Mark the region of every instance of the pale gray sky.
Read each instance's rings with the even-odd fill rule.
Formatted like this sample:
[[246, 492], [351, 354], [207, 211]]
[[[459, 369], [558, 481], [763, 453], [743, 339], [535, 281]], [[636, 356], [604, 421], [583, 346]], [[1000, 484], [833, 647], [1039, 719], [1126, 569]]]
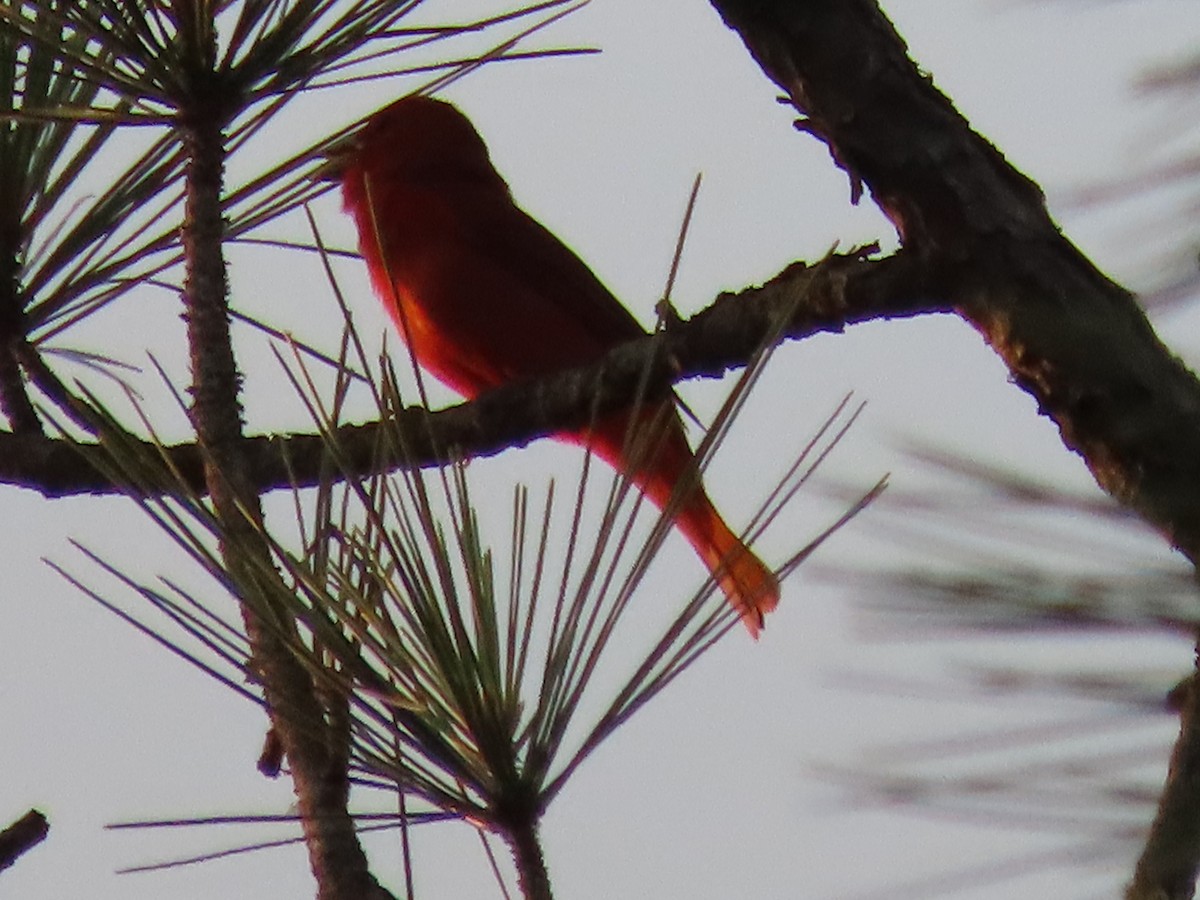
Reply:
[[[757, 646], [735, 633], [590, 759], [546, 816], [544, 839], [557, 896], [574, 900], [625, 897], [863, 898], [964, 865], [1069, 842], [956, 818], [915, 818], [901, 811], [849, 809], [820, 771], [853, 765], [880, 743], [967, 734], [980, 727], [1058, 721], [1095, 712], [1046, 702], [989, 709], [845, 689], [842, 673], [855, 668], [932, 680], [964, 647], [863, 645], [853, 627], [854, 590], [814, 582], [802, 569], [784, 585], [784, 600]], [[593, 0], [591, 6], [545, 33], [541, 45], [588, 44], [604, 49], [600, 56], [490, 67], [447, 92], [476, 122], [519, 201], [569, 243], [645, 323], [662, 287], [690, 182], [698, 170], [706, 179], [674, 299], [685, 314], [706, 305], [717, 292], [765, 279], [794, 259], [820, 257], [830, 246], [895, 240], [869, 201], [850, 208], [847, 180], [813, 139], [794, 133], [771, 85], [703, 0]], [[0, 897], [213, 898], [303, 897], [312, 894], [303, 849], [273, 850], [175, 872], [118, 877], [114, 868], [211, 850], [274, 834], [265, 828], [109, 834], [103, 824], [131, 818], [286, 812], [291, 798], [287, 782], [267, 783], [253, 768], [263, 731], [262, 715], [82, 598], [39, 562], [45, 556], [94, 575], [66, 544], [70, 536], [149, 575], [180, 572], [178, 556], [127, 501], [52, 501], [8, 491], [5, 626], [0, 633], [0, 819], [37, 805], [53, 823], [50, 838], [0, 879]], [[1146, 135], [1170, 133], [1171, 104], [1134, 94], [1130, 82], [1149, 64], [1200, 44], [1195, 0], [1077, 3], [898, 0], [885, 4], [920, 64], [1017, 166], [1045, 186], [1059, 221], [1103, 269], [1136, 289], [1154, 285], [1141, 240], [1117, 214], [1065, 205], [1073, 190], [1135, 170], [1149, 158]], [[780, 350], [739, 427], [708, 474], [709, 491], [734, 526], [745, 522], [767, 485], [848, 389], [870, 403], [864, 418], [831, 462], [831, 474], [865, 488], [887, 470], [898, 492], [938, 483], [899, 454], [896, 442], [909, 436], [1076, 485], [1089, 484], [1085, 472], [975, 334], [954, 319], [868, 326]], [[240, 251], [234, 257], [235, 304], [316, 341], [336, 328], [336, 314], [313, 261]], [[428, 899], [498, 896], [473, 831], [446, 824], [416, 834], [419, 897]], [[573, 448], [541, 445], [471, 467], [480, 492], [499, 499], [499, 542], [512, 481], [541, 482], [549, 470], [569, 479], [580, 461]], [[1112, 896], [1131, 860], [1115, 859], [1096, 869], [1070, 869], [952, 894], [957, 897]], [[256, 431], [303, 426], [261, 342], [248, 335], [240, 346], [250, 363], [246, 406]], [[161, 296], [104, 318], [111, 342], [139, 360], [146, 342], [173, 350], [176, 310]], [[802, 497], [760, 546], [776, 562], [837, 512], [829, 501]], [[679, 540], [645, 585], [647, 605], [691, 589], [705, 573]], [[921, 548], [881, 548], [877, 531], [860, 521], [834, 540], [822, 560], [847, 562], [870, 552], [921, 564]], [[382, 334], [386, 327], [357, 265], [339, 267], [363, 331]], [[1187, 642], [1145, 641], [1104, 649], [1133, 657], [1143, 650], [1165, 672], [1190, 666]], [[408, 88], [384, 83], [336, 104], [339, 125]], [[1000, 639], [974, 649], [1020, 664], [1063, 649]], [[399, 889], [396, 835], [368, 839], [377, 874]], [[351, 227], [330, 197], [317, 210], [328, 240], [350, 246]], [[695, 383], [680, 390], [698, 411], [711, 414], [722, 387]], [[1166, 336], [1186, 358], [1200, 350], [1180, 317], [1167, 322]], [[426, 17], [465, 19], [464, 3], [431, 0]], [[1154, 538], [1138, 533], [1127, 541], [1150, 558], [1167, 557]], [[1165, 716], [1152, 738], [1164, 767], [1172, 723]]]

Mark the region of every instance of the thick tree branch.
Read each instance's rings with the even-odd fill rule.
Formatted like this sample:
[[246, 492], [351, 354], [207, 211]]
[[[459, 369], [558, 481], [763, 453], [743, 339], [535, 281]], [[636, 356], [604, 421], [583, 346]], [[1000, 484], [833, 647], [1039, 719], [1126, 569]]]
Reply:
[[[949, 310], [930, 295], [919, 261], [903, 253], [887, 259], [867, 260], [857, 254], [830, 257], [809, 267], [795, 263], [764, 285], [721, 296], [711, 307], [660, 335], [644, 338], [615, 349], [597, 364], [532, 383], [508, 385], [471, 402], [430, 414], [419, 408], [406, 409], [398, 420], [407, 454], [380, 458], [379, 447], [396, 443], [381, 440], [379, 423], [343, 426], [335, 433], [340, 463], [354, 473], [435, 464], [459, 455], [487, 456], [551, 433], [584, 427], [592, 416], [617, 409], [645, 390], [664, 392], [672, 382], [693, 377], [715, 377], [747, 362], [774, 335], [795, 339], [869, 320]], [[107, 477], [109, 452], [96, 444], [74, 445], [64, 441], [0, 432], [0, 482], [25, 486], [49, 496], [140, 491], [177, 493], [181, 485], [168, 481], [139, 485]], [[312, 485], [338, 471], [323, 437], [311, 433], [243, 438], [241, 455], [256, 490]], [[204, 454], [195, 443], [167, 447], [170, 462], [192, 492], [205, 492]], [[158, 450], [147, 442], [141, 449], [151, 455]]]
[[[906, 246], [927, 262], [930, 276], [1007, 363], [1014, 381], [1036, 399], [1042, 412], [1056, 421], [1065, 444], [1083, 457], [1100, 486], [1163, 532], [1194, 563], [1200, 561], [1200, 382], [1161, 342], [1131, 295], [1099, 273], [1055, 228], [1039, 190], [969, 125], [908, 57], [905, 45], [873, 0], [710, 0], [765, 70], [809, 119], [803, 127], [823, 140], [857, 185], [863, 182], [896, 226]], [[1128, 897], [1191, 898], [1200, 861], [1200, 730], [1194, 689], [1187, 702], [1173, 761], [1154, 824]]]
[[925, 260], [939, 294], [955, 301], [958, 313], [977, 328], [1009, 366], [1015, 382], [1036, 398], [1043, 413], [1055, 419], [1066, 445], [1082, 455], [1101, 487], [1141, 514], [1194, 562], [1200, 553], [1200, 383], [1160, 342], [1132, 296], [1098, 272], [1054, 226], [1037, 185], [1011, 167], [991, 144], [977, 134], [909, 58], [904, 43], [873, 0], [711, 0], [728, 24], [738, 30], [754, 57], [808, 118], [805, 128], [825, 141], [835, 159], [866, 186], [900, 231], [907, 248]]

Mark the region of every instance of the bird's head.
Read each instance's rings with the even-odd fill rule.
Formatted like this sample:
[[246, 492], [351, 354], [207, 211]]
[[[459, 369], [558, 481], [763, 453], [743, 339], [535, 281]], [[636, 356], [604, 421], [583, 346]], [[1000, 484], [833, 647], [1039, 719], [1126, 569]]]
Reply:
[[318, 172], [318, 177], [344, 182], [350, 173], [424, 181], [477, 181], [489, 183], [503, 182], [491, 163], [486, 145], [469, 120], [451, 103], [420, 95], [410, 95], [400, 99], [369, 117], [363, 126], [326, 150], [326, 162]]

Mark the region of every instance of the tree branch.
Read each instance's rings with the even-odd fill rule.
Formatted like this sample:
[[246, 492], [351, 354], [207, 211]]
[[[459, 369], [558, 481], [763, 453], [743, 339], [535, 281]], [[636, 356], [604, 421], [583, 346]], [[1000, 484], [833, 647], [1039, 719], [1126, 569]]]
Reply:
[[[191, 52], [180, 126], [186, 154], [184, 219], [181, 236], [185, 258], [184, 307], [192, 375], [190, 412], [201, 453], [201, 474], [219, 522], [219, 543], [224, 566], [237, 593], [252, 654], [246, 668], [261, 684], [272, 725], [289, 763], [301, 822], [319, 900], [383, 900], [392, 896], [374, 878], [347, 807], [349, 786], [344, 750], [338, 746], [312, 677], [289, 644], [297, 632], [290, 611], [278, 604], [279, 577], [261, 529], [262, 512], [259, 493], [246, 455], [239, 393], [241, 381], [230, 338], [227, 271], [223, 248], [225, 232], [222, 199], [226, 155], [225, 128], [236, 107], [237, 90], [214, 66], [216, 43], [212, 11], [174, 20], [181, 43]], [[136, 454], [123, 458], [127, 465], [136, 464]]]
[[1196, 812], [1200, 807], [1200, 693], [1197, 689], [1197, 679], [1194, 675], [1173, 692], [1180, 714], [1180, 733], [1173, 751], [1167, 779], [1168, 789], [1164, 790], [1149, 839], [1136, 867], [1133, 879], [1126, 889], [1125, 900], [1190, 900], [1194, 895], [1200, 856], [1200, 818]]
[[[256, 490], [315, 485], [321, 478], [446, 462], [454, 456], [486, 456], [555, 432], [584, 427], [592, 417], [628, 405], [639, 392], [664, 393], [674, 381], [696, 377], [717, 377], [747, 361], [782, 328], [781, 338], [797, 339], [868, 320], [948, 311], [948, 307], [931, 299], [918, 261], [902, 252], [891, 258], [870, 261], [858, 254], [834, 255], [813, 265], [793, 264], [765, 284], [718, 297], [711, 307], [657, 336], [643, 338], [614, 349], [601, 362], [534, 382], [509, 385], [466, 403], [431, 414], [418, 407], [406, 409], [391, 427], [400, 427], [405, 454], [380, 459], [378, 447], [398, 443], [380, 440], [380, 424], [342, 426], [333, 436], [345, 474], [337, 469], [324, 436], [312, 434], [262, 435], [242, 439], [241, 456]], [[105, 447], [0, 431], [0, 482], [24, 486], [49, 496], [135, 492], [178, 493], [182, 486], [174, 481], [134, 484], [108, 477], [110, 453]], [[205, 492], [204, 453], [196, 443], [167, 446], [165, 454], [190, 491]], [[156, 445], [143, 443], [145, 454], [158, 453]]]
[[49, 830], [49, 825], [44, 815], [36, 809], [32, 809], [0, 832], [0, 872], [14, 864], [18, 858], [45, 839]]
[[986, 339], [1009, 366], [1014, 381], [1038, 401], [1040, 410], [1057, 422], [1065, 444], [1083, 457], [1100, 485], [1164, 533], [1194, 563], [1200, 553], [1200, 383], [1160, 342], [1133, 296], [1101, 274], [1060, 232], [1048, 214], [1040, 188], [1012, 167], [986, 139], [978, 135], [908, 57], [904, 43], [873, 0], [711, 0], [728, 24], [739, 32], [754, 58], [808, 118], [804, 129], [826, 141], [835, 160], [870, 189], [875, 200], [896, 225], [908, 249], [925, 261], [928, 279]]
[[[803, 128], [825, 141], [854, 184], [865, 183], [910, 250], [926, 261], [929, 278], [1006, 362], [1014, 379], [1058, 425], [1064, 444], [1081, 455], [1101, 487], [1160, 531], [1195, 564], [1200, 558], [1200, 385], [1193, 374], [1161, 343], [1132, 295], [1103, 276], [1057, 229], [1035, 184], [1008, 164], [997, 149], [975, 132], [909, 58], [904, 43], [873, 0], [710, 0], [730, 26], [737, 30], [759, 64], [809, 118]], [[1200, 861], [1200, 835], [1194, 823], [1200, 810], [1200, 730], [1194, 689], [1187, 701], [1173, 763], [1129, 897], [1191, 898]]]

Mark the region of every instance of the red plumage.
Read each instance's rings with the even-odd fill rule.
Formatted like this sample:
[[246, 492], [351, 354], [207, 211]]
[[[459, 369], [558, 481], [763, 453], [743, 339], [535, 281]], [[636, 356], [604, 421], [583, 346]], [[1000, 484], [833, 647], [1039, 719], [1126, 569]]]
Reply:
[[[576, 255], [513, 202], [507, 185], [491, 163], [486, 146], [469, 121], [453, 105], [426, 97], [407, 96], [372, 116], [340, 170], [345, 204], [357, 223], [361, 250], [378, 294], [421, 367], [469, 399], [495, 386], [593, 362], [614, 346], [646, 333]], [[755, 637], [766, 614], [778, 604], [779, 588], [776, 578], [721, 520], [695, 475], [694, 462], [677, 412], [655, 407], [639, 411], [639, 426], [665, 412], [667, 423], [660, 446], [631, 460], [624, 451], [632, 413], [609, 416], [587, 432], [564, 434], [560, 437], [585, 444], [615, 467], [628, 472], [650, 500], [662, 509], [676, 484], [691, 482], [674, 521], [705, 562]]]

